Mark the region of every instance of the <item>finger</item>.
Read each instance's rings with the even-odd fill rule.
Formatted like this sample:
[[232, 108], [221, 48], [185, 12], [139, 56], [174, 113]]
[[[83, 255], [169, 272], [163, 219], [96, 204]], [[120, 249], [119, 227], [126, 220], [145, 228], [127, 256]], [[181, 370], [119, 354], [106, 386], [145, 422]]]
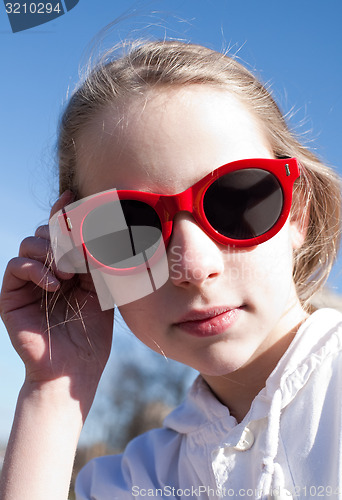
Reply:
[[[35, 236], [27, 238], [23, 241], [20, 248], [19, 255], [23, 257], [36, 258], [42, 262], [45, 261], [46, 265], [52, 266], [54, 273], [58, 274], [61, 279], [68, 279], [74, 275], [74, 273], [68, 273], [60, 271], [57, 267], [54, 258], [50, 243], [50, 229], [48, 225], [42, 225], [37, 228], [35, 232]], [[44, 246], [39, 247], [39, 241], [45, 242]]]
[[60, 285], [59, 281], [52, 272], [47, 269], [41, 262], [26, 258], [20, 257], [16, 257], [9, 262], [5, 271], [2, 290], [3, 293], [9, 293], [17, 290], [23, 287], [29, 282], [31, 282], [43, 289], [50, 291], [55, 291]]
[[50, 235], [49, 226], [47, 225], [42, 225], [38, 227], [35, 232], [35, 236], [38, 238], [47, 239], [45, 240], [50, 240]]
[[42, 263], [46, 266], [47, 270], [61, 280], [66, 280], [71, 279], [74, 275], [74, 273], [69, 273], [63, 272], [58, 269], [54, 260], [53, 255], [51, 249], [49, 240], [32, 236], [33, 237], [28, 237], [23, 240], [20, 246], [19, 253], [19, 257], [25, 258], [38, 261]]
[[[74, 200], [75, 197], [71, 190], [67, 190], [61, 195], [52, 207], [51, 210], [49, 220], [56, 213]], [[35, 236], [41, 238], [50, 239], [50, 233], [48, 224], [42, 225], [37, 228], [35, 232]]]
[[67, 190], [62, 193], [62, 194], [51, 208], [50, 217], [48, 218], [50, 218], [56, 213], [67, 205], [73, 202], [75, 198], [74, 194], [71, 190]]
[[21, 243], [19, 249], [19, 257], [23, 257], [28, 258], [42, 262], [46, 262], [50, 256], [48, 255], [50, 251], [50, 245], [48, 240], [44, 238], [39, 238], [35, 236], [31, 236], [24, 239]]

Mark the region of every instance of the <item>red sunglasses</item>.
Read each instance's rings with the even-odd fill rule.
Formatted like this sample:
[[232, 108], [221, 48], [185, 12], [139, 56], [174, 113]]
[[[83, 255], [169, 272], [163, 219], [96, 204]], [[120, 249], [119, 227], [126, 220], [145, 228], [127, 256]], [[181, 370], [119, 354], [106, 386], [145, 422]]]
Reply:
[[296, 158], [289, 159], [249, 159], [232, 162], [218, 168], [181, 193], [173, 195], [165, 195], [132, 190], [110, 190], [85, 198], [66, 207], [57, 216], [62, 233], [70, 236], [74, 247], [80, 248], [85, 258], [96, 267], [107, 268], [120, 272], [136, 269], [142, 263], [157, 253], [162, 237], [167, 248], [171, 237], [175, 215], [182, 210], [192, 214], [197, 224], [215, 241], [220, 244], [238, 247], [248, 247], [262, 243], [273, 237], [285, 224], [291, 210], [293, 185], [300, 174]]

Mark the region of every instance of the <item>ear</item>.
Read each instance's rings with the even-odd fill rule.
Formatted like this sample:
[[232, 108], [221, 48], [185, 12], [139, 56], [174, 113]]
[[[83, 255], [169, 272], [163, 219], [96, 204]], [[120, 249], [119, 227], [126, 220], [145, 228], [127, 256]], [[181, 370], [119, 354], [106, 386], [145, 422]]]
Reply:
[[303, 244], [305, 240], [307, 233], [309, 224], [310, 214], [310, 207], [309, 203], [295, 203], [292, 209], [292, 212], [290, 216], [290, 236], [293, 250], [299, 249]]

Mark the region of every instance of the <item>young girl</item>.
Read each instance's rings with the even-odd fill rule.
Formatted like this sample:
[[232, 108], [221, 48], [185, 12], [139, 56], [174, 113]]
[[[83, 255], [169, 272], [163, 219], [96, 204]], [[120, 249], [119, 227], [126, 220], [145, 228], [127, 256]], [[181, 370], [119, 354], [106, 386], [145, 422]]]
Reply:
[[[75, 490], [78, 499], [108, 500], [152, 497], [213, 499], [230, 497], [271, 498], [342, 498], [342, 315], [331, 309], [312, 310], [308, 300], [326, 279], [336, 254], [340, 227], [340, 191], [336, 175], [293, 137], [271, 96], [252, 74], [233, 59], [200, 46], [165, 41], [141, 43], [117, 60], [108, 54], [73, 95], [62, 118], [59, 137], [60, 197], [52, 209], [61, 222], [60, 240], [70, 232], [75, 250], [82, 249], [86, 269], [58, 267], [51, 260], [49, 226], [38, 227], [35, 236], [23, 240], [18, 257], [11, 260], [5, 273], [1, 297], [1, 314], [14, 346], [26, 365], [26, 378], [20, 394], [3, 470], [1, 500], [66, 500], [79, 433], [90, 408], [110, 350], [114, 310], [100, 304], [96, 291], [104, 289], [91, 276], [121, 275], [123, 289], [128, 275], [132, 295], [119, 303], [122, 316], [136, 336], [155, 351], [193, 367], [200, 373], [184, 403], [166, 418], [164, 427], [134, 439], [123, 454], [95, 459], [80, 473]], [[120, 202], [128, 229], [155, 227], [162, 235], [162, 241], [139, 240], [140, 254], [146, 254], [147, 272], [162, 259], [164, 244], [169, 272], [163, 282], [135, 297], [132, 280], [138, 264], [121, 265], [115, 253], [120, 238], [102, 240], [96, 247], [86, 231], [109, 233], [110, 218], [102, 218], [112, 194]], [[106, 290], [114, 299], [118, 290], [109, 279]]]

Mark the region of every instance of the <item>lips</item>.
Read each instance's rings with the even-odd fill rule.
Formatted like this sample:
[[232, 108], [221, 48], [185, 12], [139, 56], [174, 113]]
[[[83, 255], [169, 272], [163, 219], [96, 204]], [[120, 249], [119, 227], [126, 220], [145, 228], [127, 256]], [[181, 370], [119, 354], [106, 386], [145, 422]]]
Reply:
[[175, 323], [175, 326], [188, 333], [194, 336], [203, 337], [215, 336], [223, 333], [229, 329], [236, 321], [240, 315], [241, 309], [240, 307], [219, 307], [204, 311], [192, 311], [181, 318], [179, 322]]

